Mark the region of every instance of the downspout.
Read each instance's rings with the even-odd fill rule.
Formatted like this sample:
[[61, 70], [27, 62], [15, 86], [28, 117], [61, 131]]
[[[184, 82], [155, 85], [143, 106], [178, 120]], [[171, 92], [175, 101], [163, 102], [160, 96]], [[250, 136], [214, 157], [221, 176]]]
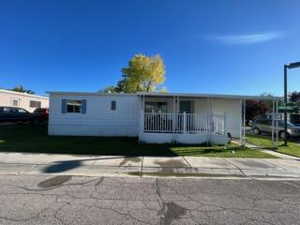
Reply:
[[144, 117], [144, 104], [145, 96], [143, 95], [141, 95], [140, 108], [140, 118], [139, 133], [139, 142], [144, 133], [144, 122], [145, 124]]
[[207, 96], [208, 109], [207, 118], [207, 145], [209, 145], [211, 141], [211, 136], [212, 128], [211, 130], [212, 122], [212, 109], [211, 100], [209, 96]]
[[276, 147], [278, 147], [279, 136], [278, 121], [278, 114], [279, 116], [278, 112], [278, 109], [279, 103], [277, 99], [276, 102]]

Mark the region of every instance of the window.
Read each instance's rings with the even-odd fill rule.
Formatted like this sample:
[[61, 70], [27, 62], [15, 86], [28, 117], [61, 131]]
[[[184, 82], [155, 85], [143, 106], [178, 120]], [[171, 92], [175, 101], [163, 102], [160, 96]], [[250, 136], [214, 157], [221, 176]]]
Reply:
[[291, 114], [290, 117], [290, 121], [293, 123], [298, 125], [299, 123], [300, 125], [300, 115], [298, 114]]
[[78, 113], [85, 114], [86, 112], [86, 100], [78, 100], [62, 99], [62, 113]]
[[68, 100], [66, 104], [66, 109], [67, 113], [81, 113], [82, 103], [82, 101], [80, 100]]
[[19, 105], [19, 101], [16, 99], [14, 99], [12, 103], [14, 107], [15, 106], [18, 106]]
[[23, 109], [17, 109], [17, 112], [22, 113], [27, 113], [27, 111]]
[[167, 112], [167, 102], [145, 102], [145, 112], [148, 113], [156, 112], [165, 113]]
[[116, 101], [111, 101], [111, 111], [116, 111]]
[[18, 113], [18, 111], [19, 113], [18, 108], [10, 108], [10, 111], [8, 112], [13, 113]]
[[11, 111], [10, 108], [6, 107], [5, 108], [4, 106], [2, 111], [6, 113], [10, 112]]
[[32, 101], [34, 100], [30, 101], [30, 107], [33, 108], [41, 108], [41, 102], [39, 101]]

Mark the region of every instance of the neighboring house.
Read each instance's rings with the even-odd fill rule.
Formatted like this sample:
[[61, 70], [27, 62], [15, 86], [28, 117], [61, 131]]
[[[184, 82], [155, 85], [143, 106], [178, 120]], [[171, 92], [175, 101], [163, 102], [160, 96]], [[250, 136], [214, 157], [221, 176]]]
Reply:
[[269, 100], [275, 101], [279, 98], [272, 97], [202, 94], [153, 93], [121, 94], [87, 93], [72, 92], [49, 92], [50, 96], [49, 125], [49, 135], [56, 135], [99, 136], [121, 136], [138, 137], [140, 142], [153, 143], [176, 143], [198, 144], [207, 142], [217, 144], [223, 144], [228, 141], [230, 136], [240, 138], [243, 134], [243, 103], [246, 99]]
[[48, 108], [49, 106], [49, 102], [48, 97], [41, 96], [35, 95], [19, 92], [11, 91], [3, 89], [0, 89], [0, 106], [4, 106], [19, 107], [25, 109], [30, 112], [32, 112], [37, 108]]

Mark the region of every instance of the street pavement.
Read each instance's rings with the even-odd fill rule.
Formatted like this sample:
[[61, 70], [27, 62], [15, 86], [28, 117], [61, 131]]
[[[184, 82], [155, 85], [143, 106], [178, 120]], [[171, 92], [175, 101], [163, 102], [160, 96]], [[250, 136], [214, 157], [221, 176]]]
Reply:
[[117, 225], [132, 225], [136, 224], [161, 225], [242, 225], [293, 225], [300, 224], [300, 181], [290, 180], [274, 180], [236, 179], [225, 179], [163, 178], [115, 177], [85, 177], [64, 175], [50, 176], [0, 175], [0, 224], [11, 225]]

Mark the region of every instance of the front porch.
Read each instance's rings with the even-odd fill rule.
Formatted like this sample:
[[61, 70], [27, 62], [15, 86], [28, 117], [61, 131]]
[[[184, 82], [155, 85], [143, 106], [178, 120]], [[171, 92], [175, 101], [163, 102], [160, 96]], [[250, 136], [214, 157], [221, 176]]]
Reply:
[[[146, 96], [141, 96], [141, 105], [140, 126], [139, 139], [141, 142], [152, 143], [171, 143], [194, 144], [210, 143], [215, 144], [226, 144], [230, 139], [230, 135], [227, 128], [227, 115], [226, 110], [223, 111], [216, 107], [217, 103], [211, 99], [203, 98], [190, 98], [175, 96], [164, 96], [160, 97]], [[238, 100], [238, 107], [240, 107], [240, 103]]]

